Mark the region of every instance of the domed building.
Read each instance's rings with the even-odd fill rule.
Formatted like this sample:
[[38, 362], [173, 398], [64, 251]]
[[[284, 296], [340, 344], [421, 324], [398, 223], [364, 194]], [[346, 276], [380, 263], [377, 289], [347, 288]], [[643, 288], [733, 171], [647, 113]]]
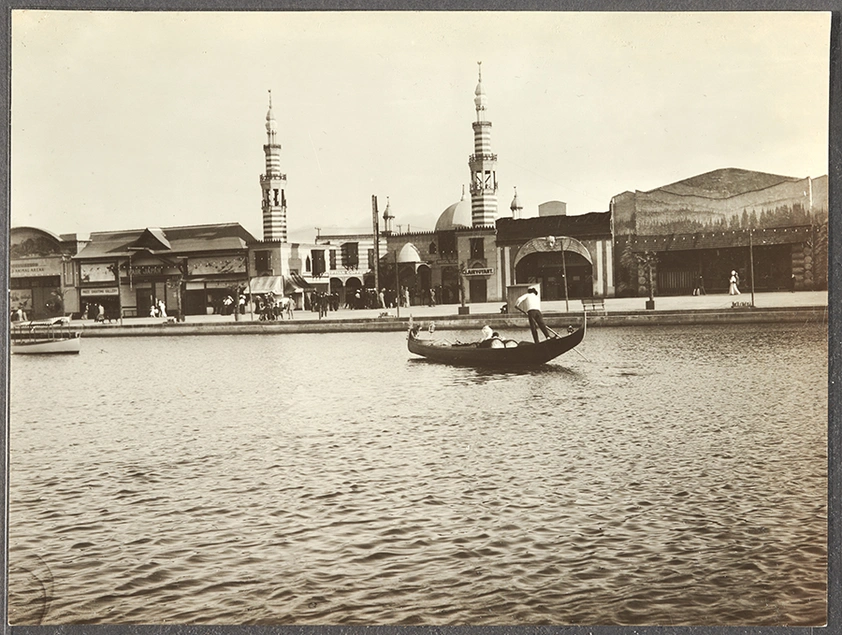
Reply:
[[463, 185], [462, 197], [459, 201], [447, 207], [439, 217], [435, 227], [436, 232], [468, 228], [472, 226], [472, 206], [470, 200], [466, 200]]
[[478, 302], [495, 301], [506, 296], [496, 275], [495, 225], [474, 225], [472, 200], [467, 197], [463, 186], [461, 198], [444, 209], [437, 219], [434, 231], [388, 233], [386, 237], [386, 263], [393, 263], [397, 259], [401, 287], [409, 288], [411, 304]]

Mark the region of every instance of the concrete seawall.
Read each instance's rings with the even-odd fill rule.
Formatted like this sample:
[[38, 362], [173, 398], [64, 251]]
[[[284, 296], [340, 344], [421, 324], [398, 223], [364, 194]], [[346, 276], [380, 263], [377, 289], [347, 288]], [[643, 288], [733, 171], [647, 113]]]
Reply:
[[[208, 323], [198, 322], [143, 324], [114, 324], [84, 325], [80, 329], [84, 338], [107, 337], [137, 337], [207, 335], [355, 332], [390, 332], [403, 331], [408, 328], [409, 317], [385, 317], [354, 319], [298, 319], [273, 322], [236, 321]], [[588, 315], [588, 327], [623, 326], [700, 325], [754, 323], [827, 323], [828, 313], [826, 305], [810, 307], [714, 309], [706, 310], [612, 312]], [[491, 313], [485, 314], [418, 317], [414, 320], [425, 328], [432, 322], [438, 330], [478, 330], [486, 324], [497, 330], [529, 328], [526, 318]], [[563, 313], [549, 311], [544, 313], [546, 324], [553, 329], [566, 329], [568, 325], [579, 325], [582, 313]]]

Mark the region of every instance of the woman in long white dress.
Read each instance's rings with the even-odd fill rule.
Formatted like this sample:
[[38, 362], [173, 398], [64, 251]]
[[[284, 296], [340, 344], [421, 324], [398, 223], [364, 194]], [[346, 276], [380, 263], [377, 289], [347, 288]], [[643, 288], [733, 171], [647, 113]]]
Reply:
[[741, 295], [738, 287], [738, 277], [736, 271], [732, 271], [731, 273], [729, 291], [729, 295]]

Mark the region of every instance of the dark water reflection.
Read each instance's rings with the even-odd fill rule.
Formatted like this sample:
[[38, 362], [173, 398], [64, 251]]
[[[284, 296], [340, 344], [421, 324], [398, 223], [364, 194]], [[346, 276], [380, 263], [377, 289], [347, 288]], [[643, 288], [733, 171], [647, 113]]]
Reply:
[[590, 330], [580, 350], [538, 370], [506, 372], [453, 367], [410, 358], [402, 334], [340, 334], [85, 340], [76, 359], [12, 358], [9, 614], [13, 623], [576, 624], [822, 624], [826, 617], [827, 358], [825, 326], [723, 326]]

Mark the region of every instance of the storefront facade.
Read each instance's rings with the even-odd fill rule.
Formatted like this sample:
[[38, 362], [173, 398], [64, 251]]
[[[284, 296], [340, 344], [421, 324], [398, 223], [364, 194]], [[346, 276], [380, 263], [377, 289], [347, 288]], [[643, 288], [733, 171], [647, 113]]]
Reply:
[[27, 319], [38, 319], [71, 314], [78, 311], [78, 296], [76, 292], [75, 268], [72, 258], [83, 243], [77, 240], [76, 235], [59, 236], [45, 230], [29, 227], [14, 227], [10, 231], [10, 310], [15, 311], [20, 308]]
[[195, 315], [224, 312], [226, 297], [235, 295], [247, 287], [249, 278], [248, 263], [248, 244], [255, 239], [237, 223], [92, 233], [89, 244], [74, 258], [78, 267], [78, 294], [81, 315], [90, 314], [90, 307], [102, 307], [108, 319], [128, 317]]

